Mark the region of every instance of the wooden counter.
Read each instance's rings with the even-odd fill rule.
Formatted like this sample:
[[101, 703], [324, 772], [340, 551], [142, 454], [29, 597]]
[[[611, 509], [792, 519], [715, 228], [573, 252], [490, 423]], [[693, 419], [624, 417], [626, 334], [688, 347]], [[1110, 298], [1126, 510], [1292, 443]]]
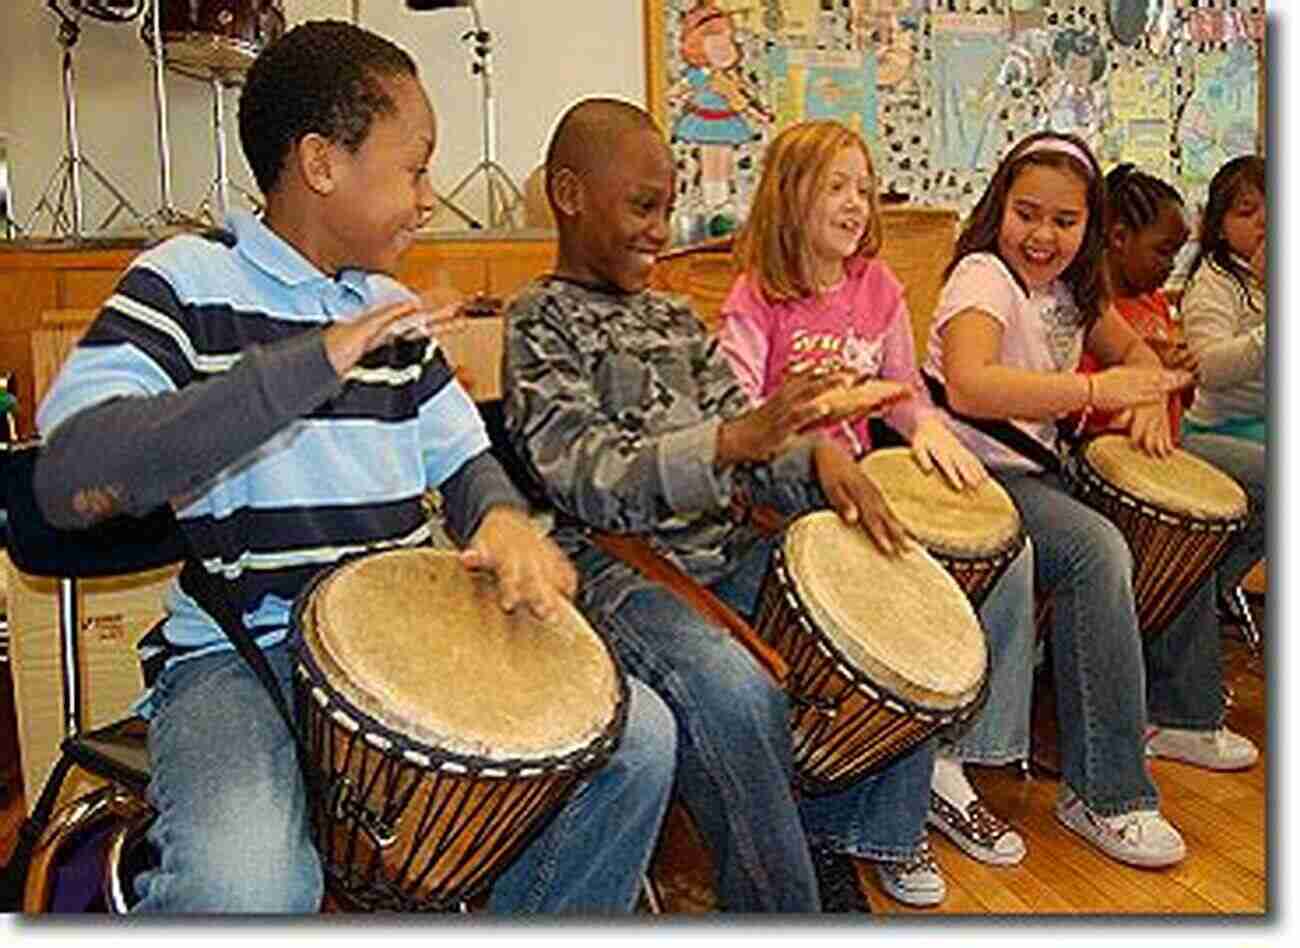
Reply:
[[[35, 380], [36, 372], [32, 352], [32, 332], [58, 323], [65, 334], [69, 317], [51, 312], [58, 310], [94, 310], [112, 293], [120, 273], [149, 243], [143, 239], [74, 243], [66, 242], [0, 242], [0, 371], [14, 373], [14, 389], [19, 400], [18, 428], [24, 436], [34, 431]], [[398, 277], [416, 290], [437, 285], [445, 272], [448, 282], [466, 294], [484, 293], [504, 298], [554, 263], [555, 237], [551, 231], [521, 230], [508, 232], [432, 234], [418, 241], [405, 257]], [[476, 346], [484, 327], [473, 327], [457, 341]]]
[[[33, 407], [51, 375], [79, 334], [77, 328], [111, 293], [122, 270], [147, 244], [142, 240], [78, 246], [0, 242], [0, 370], [12, 372], [20, 404], [19, 427], [23, 435], [33, 432]], [[398, 277], [415, 289], [429, 288], [444, 280], [468, 295], [483, 293], [504, 299], [553, 265], [556, 248], [554, 231], [517, 230], [506, 232], [463, 231], [431, 234], [417, 241], [404, 259]], [[942, 285], [942, 270], [950, 257], [957, 231], [956, 211], [895, 205], [882, 208], [884, 238], [882, 256], [905, 286], [918, 359], [924, 354], [926, 331]], [[714, 329], [721, 303], [735, 276], [729, 248], [715, 244], [669, 251], [656, 268], [651, 285], [690, 296], [703, 322]], [[500, 318], [477, 319], [443, 340], [449, 358], [468, 373], [471, 393], [478, 399], [495, 398], [499, 388]]]

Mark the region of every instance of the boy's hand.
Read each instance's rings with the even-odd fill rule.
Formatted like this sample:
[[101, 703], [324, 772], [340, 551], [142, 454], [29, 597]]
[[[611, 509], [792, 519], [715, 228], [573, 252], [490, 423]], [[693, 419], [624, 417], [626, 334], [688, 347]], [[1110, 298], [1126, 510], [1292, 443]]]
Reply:
[[846, 524], [859, 523], [880, 550], [888, 556], [897, 556], [905, 550], [909, 543], [905, 529], [893, 514], [876, 485], [866, 476], [844, 448], [829, 438], [821, 438], [816, 443], [813, 454], [814, 466], [820, 484], [831, 505]]
[[523, 513], [510, 507], [494, 507], [485, 516], [461, 556], [461, 561], [468, 569], [485, 569], [494, 573], [498, 581], [501, 607], [509, 614], [522, 603], [540, 620], [549, 621], [560, 616], [564, 600], [571, 600], [577, 589], [577, 573], [567, 557], [550, 539], [539, 532]]
[[463, 323], [458, 311], [464, 296], [444, 286], [421, 292], [418, 301], [407, 301], [379, 306], [351, 321], [331, 324], [324, 332], [326, 354], [338, 375], [342, 377], [369, 352], [386, 344], [394, 338], [427, 338], [437, 330], [441, 332], [453, 331]]
[[774, 457], [784, 448], [788, 439], [804, 429], [829, 419], [829, 407], [818, 400], [820, 395], [844, 384], [844, 373], [808, 373], [789, 376], [760, 406], [719, 425], [715, 463], [723, 467], [746, 461], [767, 461]]

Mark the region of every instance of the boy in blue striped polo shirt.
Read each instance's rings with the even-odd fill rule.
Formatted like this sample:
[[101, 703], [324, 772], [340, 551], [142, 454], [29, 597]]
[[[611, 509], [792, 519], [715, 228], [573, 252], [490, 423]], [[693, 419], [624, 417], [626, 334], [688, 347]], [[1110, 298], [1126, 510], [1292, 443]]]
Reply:
[[[287, 690], [291, 663], [290, 608], [313, 574], [361, 551], [428, 544], [431, 535], [420, 498], [432, 486], [444, 494], [450, 531], [464, 541], [464, 564], [496, 573], [505, 608], [524, 607], [546, 619], [575, 593], [576, 575], [566, 557], [527, 522], [525, 505], [491, 455], [476, 407], [454, 378], [433, 334], [447, 308], [435, 309], [389, 276], [436, 204], [427, 169], [435, 144], [435, 117], [410, 56], [385, 39], [341, 21], [301, 24], [261, 52], [247, 75], [239, 108], [241, 143], [266, 202], [264, 217], [234, 212], [221, 234], [176, 236], [136, 257], [40, 406], [37, 423], [47, 442], [35, 479], [39, 500], [52, 523], [79, 527], [119, 513], [140, 514], [171, 502], [203, 568], [215, 577]], [[136, 879], [139, 912], [315, 912], [322, 896], [322, 866], [309, 841], [307, 811], [292, 740], [259, 681], [200, 604], [174, 583], [158, 642], [161, 670], [137, 709], [150, 720], [151, 802], [159, 814], [149, 834], [161, 861]], [[630, 910], [666, 805], [676, 750], [672, 719], [658, 697], [632, 681], [628, 720], [619, 749], [494, 884], [488, 907], [499, 912]]]

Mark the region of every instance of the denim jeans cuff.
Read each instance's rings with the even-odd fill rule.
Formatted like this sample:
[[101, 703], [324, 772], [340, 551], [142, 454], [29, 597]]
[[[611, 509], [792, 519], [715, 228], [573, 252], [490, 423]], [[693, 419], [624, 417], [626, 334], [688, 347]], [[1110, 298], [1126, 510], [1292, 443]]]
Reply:
[[1153, 712], [1148, 712], [1148, 723], [1157, 727], [1209, 732], [1217, 730], [1223, 726], [1226, 714], [1222, 712], [1214, 719], [1210, 720], [1203, 718], [1197, 719], [1159, 716]]
[[1118, 802], [1097, 802], [1090, 799], [1071, 784], [1070, 788], [1087, 806], [1092, 812], [1102, 817], [1113, 817], [1143, 810], [1159, 809], [1159, 795], [1143, 795]]
[[809, 844], [813, 847], [872, 861], [905, 861], [916, 855], [925, 837], [923, 833], [910, 845], [899, 843], [882, 844], [862, 839], [853, 839], [840, 835], [809, 835]]

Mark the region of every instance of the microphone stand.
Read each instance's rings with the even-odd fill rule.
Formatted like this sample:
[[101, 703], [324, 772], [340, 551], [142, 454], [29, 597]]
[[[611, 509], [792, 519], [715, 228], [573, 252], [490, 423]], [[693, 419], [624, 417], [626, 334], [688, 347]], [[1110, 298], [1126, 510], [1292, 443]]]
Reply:
[[471, 42], [475, 60], [470, 71], [480, 77], [482, 96], [482, 119], [483, 157], [462, 179], [446, 197], [438, 196], [441, 203], [455, 212], [475, 229], [482, 226], [455, 204], [456, 198], [479, 175], [483, 175], [487, 198], [487, 224], [491, 228], [514, 227], [513, 210], [523, 204], [523, 195], [505, 170], [496, 160], [496, 112], [491, 80], [491, 34], [483, 28], [481, 17], [476, 2], [468, 0], [475, 28], [462, 34], [462, 41]]

